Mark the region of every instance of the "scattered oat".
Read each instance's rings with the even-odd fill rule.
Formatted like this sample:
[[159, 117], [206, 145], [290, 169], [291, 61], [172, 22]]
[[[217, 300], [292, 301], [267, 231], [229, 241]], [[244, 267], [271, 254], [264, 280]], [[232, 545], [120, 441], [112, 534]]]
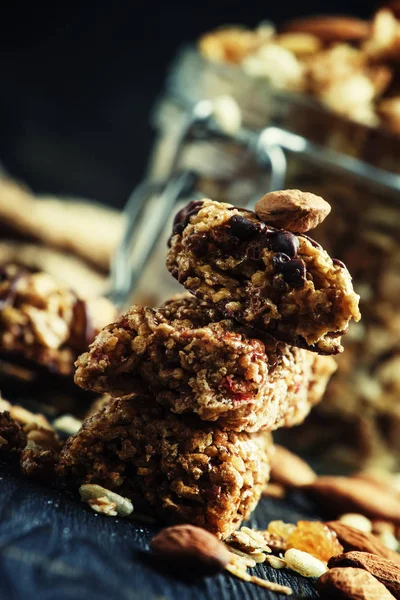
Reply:
[[287, 567], [287, 564], [285, 560], [279, 557], [277, 557], [273, 555], [269, 555], [265, 556], [265, 562], [270, 566], [275, 569], [282, 569]]
[[248, 574], [245, 568], [240, 564], [235, 561], [228, 564], [225, 569], [235, 576], [244, 581], [253, 583], [259, 586], [270, 590], [279, 593], [287, 595], [292, 595], [293, 591], [290, 587], [281, 585], [261, 578], [253, 575]]

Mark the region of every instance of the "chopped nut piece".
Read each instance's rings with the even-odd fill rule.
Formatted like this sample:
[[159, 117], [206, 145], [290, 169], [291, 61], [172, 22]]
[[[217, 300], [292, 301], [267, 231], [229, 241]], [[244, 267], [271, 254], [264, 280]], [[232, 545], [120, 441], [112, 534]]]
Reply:
[[72, 435], [76, 434], [79, 430], [82, 424], [81, 420], [75, 418], [73, 415], [66, 414], [61, 416], [54, 420], [52, 424], [54, 428], [68, 435]]
[[[99, 505], [105, 506], [106, 500], [109, 505], [113, 503], [113, 509], [118, 516], [125, 517], [130, 515], [134, 509], [131, 501], [127, 498], [123, 497], [116, 493], [106, 489], [101, 486], [93, 484], [85, 484], [80, 486], [79, 490], [82, 500], [89, 503], [94, 509], [94, 504], [89, 501], [101, 499], [102, 501]], [[111, 512], [107, 512], [103, 510], [106, 514], [111, 514]]]
[[106, 497], [99, 497], [95, 499], [88, 499], [87, 502], [92, 509], [97, 512], [102, 513], [108, 516], [115, 516], [118, 514], [116, 510], [116, 503], [111, 501]]

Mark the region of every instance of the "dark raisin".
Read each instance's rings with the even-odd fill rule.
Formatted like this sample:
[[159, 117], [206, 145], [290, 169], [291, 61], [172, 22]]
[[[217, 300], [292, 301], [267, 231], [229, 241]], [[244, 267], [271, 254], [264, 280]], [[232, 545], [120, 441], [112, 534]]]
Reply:
[[230, 218], [227, 224], [230, 230], [230, 234], [235, 237], [242, 241], [246, 241], [254, 237], [259, 231], [259, 226], [251, 221], [240, 215], [235, 215]]
[[276, 269], [277, 268], [279, 271], [279, 266], [290, 261], [290, 257], [287, 255], [283, 253], [279, 253], [274, 256], [273, 257], [273, 263]]
[[295, 288], [300, 288], [304, 286], [305, 282], [306, 270], [305, 265], [303, 261], [299, 259], [293, 259], [288, 261], [274, 262], [276, 270], [282, 275], [284, 281], [289, 285]]
[[346, 268], [344, 263], [338, 259], [334, 258], [333, 257], [332, 261], [334, 265], [339, 266], [342, 268]]
[[201, 201], [191, 201], [177, 213], [174, 219], [173, 224], [173, 229], [178, 224], [183, 224], [183, 228], [185, 228], [189, 221], [190, 217], [198, 213], [202, 206], [203, 202]]
[[194, 254], [197, 258], [203, 257], [207, 254], [208, 250], [208, 243], [207, 234], [196, 236], [189, 242], [189, 248]]
[[299, 246], [298, 237], [287, 231], [281, 230], [277, 231], [269, 231], [267, 234], [268, 243], [267, 241], [268, 246], [272, 251], [286, 254], [287, 255], [292, 258], [296, 257], [298, 252]]

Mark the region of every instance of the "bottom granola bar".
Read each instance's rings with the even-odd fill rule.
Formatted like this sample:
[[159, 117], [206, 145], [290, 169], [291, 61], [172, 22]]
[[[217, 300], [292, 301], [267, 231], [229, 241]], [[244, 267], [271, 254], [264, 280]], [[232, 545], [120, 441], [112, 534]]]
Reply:
[[177, 416], [155, 403], [152, 397], [143, 394], [113, 400], [108, 405], [86, 420], [79, 432], [68, 440], [60, 456], [58, 472], [62, 482], [75, 491], [83, 483], [96, 483], [131, 499], [136, 509], [156, 514], [168, 523], [191, 523], [207, 529], [222, 539], [227, 537], [247, 519], [257, 503], [269, 474], [269, 452], [272, 446], [271, 436], [266, 433], [249, 434], [226, 431], [213, 427], [193, 417]]

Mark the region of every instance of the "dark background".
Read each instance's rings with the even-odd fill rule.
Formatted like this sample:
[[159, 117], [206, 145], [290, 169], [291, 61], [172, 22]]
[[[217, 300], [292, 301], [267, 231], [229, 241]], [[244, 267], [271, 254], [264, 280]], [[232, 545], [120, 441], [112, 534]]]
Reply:
[[304, 0], [295, 3], [240, 0], [151, 0], [147, 2], [114, 0], [109, 2], [82, 0], [77, 7], [69, 3], [54, 3], [50, 6], [32, 2], [12, 2], [1, 9], [0, 22], [0, 159], [12, 175], [22, 179], [37, 191], [79, 195], [122, 206], [131, 190], [142, 177], [152, 142], [152, 132], [147, 118], [153, 103], [162, 88], [167, 67], [177, 48], [183, 43], [195, 39], [201, 33], [224, 23], [241, 23], [253, 26], [265, 18], [278, 23], [290, 17], [315, 13], [333, 13], [370, 15], [377, 3], [370, 1], [330, 1]]

